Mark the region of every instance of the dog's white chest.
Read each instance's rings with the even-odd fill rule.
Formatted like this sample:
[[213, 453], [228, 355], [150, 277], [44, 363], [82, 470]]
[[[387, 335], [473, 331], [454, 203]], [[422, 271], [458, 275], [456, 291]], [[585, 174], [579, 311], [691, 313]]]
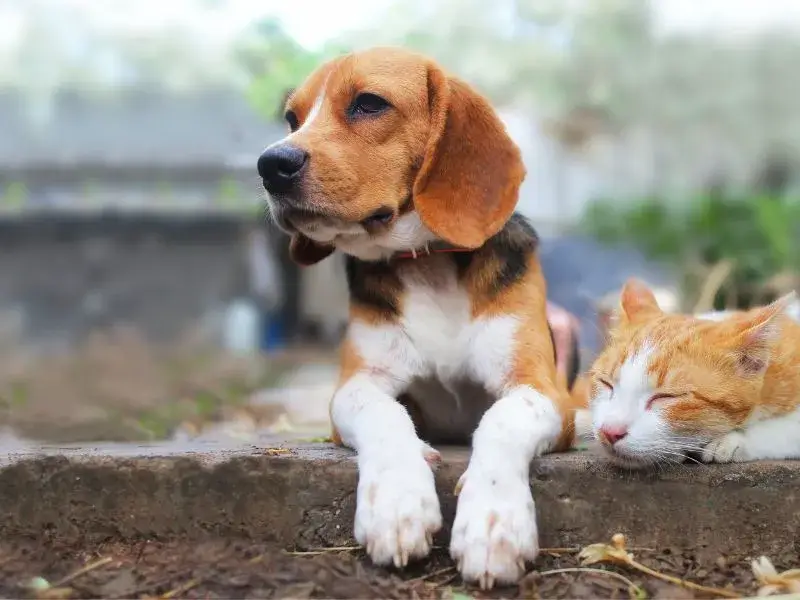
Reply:
[[469, 293], [459, 284], [454, 270], [439, 269], [424, 273], [415, 270], [401, 277], [405, 289], [400, 306], [401, 316], [397, 322], [375, 326], [357, 322], [351, 323], [349, 334], [367, 368], [379, 372], [390, 372], [399, 392], [405, 390], [407, 385], [424, 380], [435, 380], [455, 397], [460, 397], [466, 383], [483, 389], [494, 397], [503, 389], [512, 365], [518, 321], [513, 315], [474, 318]]
[[454, 277], [440, 282], [435, 287], [411, 281], [407, 285], [407, 292], [404, 299], [402, 325], [403, 329], [422, 360], [431, 368], [432, 372], [444, 379], [448, 379], [463, 361], [462, 338], [470, 323], [470, 301], [468, 295], [458, 285]]
[[470, 299], [466, 291], [457, 283], [454, 272], [446, 277], [437, 280], [435, 284], [408, 281], [403, 309], [402, 328], [426, 368], [427, 374], [435, 377], [446, 387], [453, 392], [452, 384], [468, 380], [494, 391], [502, 387], [510, 367], [518, 321], [513, 315], [488, 318], [473, 318]]

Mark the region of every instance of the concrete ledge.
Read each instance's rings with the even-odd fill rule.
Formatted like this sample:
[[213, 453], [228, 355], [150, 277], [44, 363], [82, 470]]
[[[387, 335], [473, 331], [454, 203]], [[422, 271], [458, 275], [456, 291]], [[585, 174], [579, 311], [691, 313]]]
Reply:
[[[352, 544], [352, 521], [355, 507], [356, 465], [351, 453], [325, 444], [287, 445], [285, 453], [247, 447], [100, 446], [89, 448], [43, 448], [6, 455], [0, 472], [0, 536], [57, 539], [73, 543], [111, 539], [241, 537], [298, 548]], [[657, 548], [690, 547], [718, 555], [800, 551], [800, 462], [762, 463], [728, 466], [687, 466], [656, 474], [629, 473], [615, 469], [590, 451], [549, 456], [534, 462], [531, 473], [543, 547], [561, 547], [605, 540], [618, 530], [627, 534], [635, 545]], [[445, 449], [445, 462], [436, 475], [447, 528], [451, 524], [455, 508], [453, 488], [467, 461], [464, 449]], [[448, 531], [441, 532], [439, 543], [446, 543]]]

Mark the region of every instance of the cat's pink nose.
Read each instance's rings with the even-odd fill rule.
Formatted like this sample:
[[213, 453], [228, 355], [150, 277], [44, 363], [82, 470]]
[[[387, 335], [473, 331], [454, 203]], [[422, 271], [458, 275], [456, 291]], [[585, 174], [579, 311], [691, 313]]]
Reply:
[[607, 425], [600, 428], [599, 433], [600, 433], [601, 441], [606, 441], [609, 445], [613, 445], [624, 438], [628, 435], [628, 430], [626, 426], [612, 425]]

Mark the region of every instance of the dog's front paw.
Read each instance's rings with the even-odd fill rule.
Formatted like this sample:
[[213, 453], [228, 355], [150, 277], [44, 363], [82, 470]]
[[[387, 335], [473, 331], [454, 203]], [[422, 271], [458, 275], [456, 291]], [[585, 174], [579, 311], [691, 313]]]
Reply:
[[490, 589], [495, 582], [511, 584], [517, 582], [524, 573], [526, 561], [533, 561], [538, 553], [538, 538], [534, 503], [527, 478], [518, 475], [473, 473], [468, 470], [459, 481], [459, 500], [451, 538], [450, 551], [464, 580], [470, 582], [477, 581], [482, 589]]
[[713, 440], [705, 447], [702, 453], [702, 461], [708, 463], [714, 462], [719, 463], [744, 462], [750, 460], [746, 445], [747, 440], [745, 435], [739, 432], [734, 431]]
[[398, 567], [405, 567], [410, 558], [422, 558], [430, 552], [433, 534], [441, 528], [442, 521], [438, 497], [435, 489], [433, 473], [429, 465], [439, 454], [426, 446], [422, 451], [383, 453], [380, 457], [359, 456], [359, 479], [354, 531], [357, 541], [364, 546], [373, 562], [378, 565], [393, 563]]

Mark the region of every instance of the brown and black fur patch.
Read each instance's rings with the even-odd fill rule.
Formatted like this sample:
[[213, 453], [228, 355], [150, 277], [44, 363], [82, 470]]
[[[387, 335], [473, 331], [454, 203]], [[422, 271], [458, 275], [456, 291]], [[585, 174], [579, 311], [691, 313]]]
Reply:
[[[447, 254], [455, 265], [459, 281], [469, 280], [475, 290], [490, 299], [521, 280], [529, 269], [529, 256], [538, 249], [539, 237], [526, 218], [516, 212], [501, 231], [491, 238], [480, 249], [455, 252]], [[393, 261], [365, 262], [348, 255], [346, 262], [346, 271], [351, 303], [371, 313], [379, 320], [394, 320], [400, 316], [399, 301], [403, 291], [403, 284], [397, 274], [396, 265]], [[579, 370], [579, 356], [577, 339], [573, 336], [569, 359], [568, 388], [572, 387]], [[424, 255], [416, 259], [404, 260], [425, 260]], [[553, 341], [553, 333], [550, 329], [549, 334]]]
[[403, 285], [393, 265], [386, 261], [372, 262], [362, 261], [347, 255], [346, 262], [346, 276], [351, 304], [363, 309], [371, 313], [380, 320], [392, 320], [400, 316], [399, 299], [403, 291]]
[[469, 281], [474, 292], [489, 299], [493, 298], [522, 279], [528, 271], [529, 257], [538, 250], [539, 236], [526, 218], [518, 213], [514, 213], [504, 227], [480, 248], [466, 257], [459, 253], [455, 254], [460, 277]]
[[[502, 229], [488, 240], [481, 248], [448, 253], [447, 255], [455, 264], [459, 281], [469, 281], [474, 291], [491, 299], [523, 278], [528, 270], [528, 258], [538, 248], [539, 239], [534, 229], [523, 216], [515, 213]], [[403, 291], [403, 285], [397, 274], [397, 263], [393, 260], [369, 262], [348, 255], [346, 262], [346, 273], [351, 302], [387, 319], [397, 318], [400, 314], [399, 299]], [[422, 254], [419, 258], [407, 260], [425, 261], [427, 257]]]

